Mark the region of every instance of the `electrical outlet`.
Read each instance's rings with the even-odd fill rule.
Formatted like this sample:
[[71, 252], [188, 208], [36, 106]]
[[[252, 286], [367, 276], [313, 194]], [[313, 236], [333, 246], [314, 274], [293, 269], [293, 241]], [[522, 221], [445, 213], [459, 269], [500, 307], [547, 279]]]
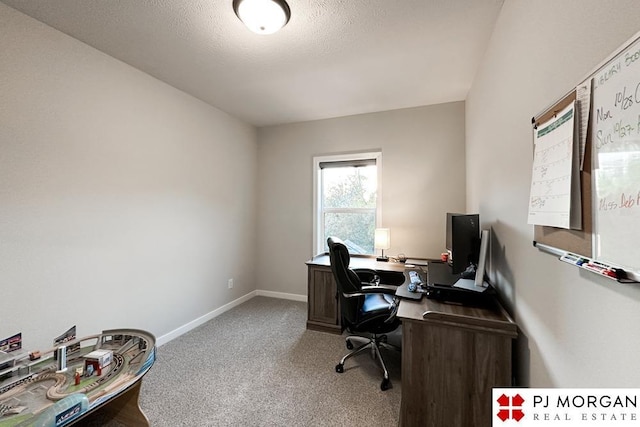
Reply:
[[233, 279], [231, 278], [232, 279], [228, 279], [228, 288], [231, 289], [233, 288]]

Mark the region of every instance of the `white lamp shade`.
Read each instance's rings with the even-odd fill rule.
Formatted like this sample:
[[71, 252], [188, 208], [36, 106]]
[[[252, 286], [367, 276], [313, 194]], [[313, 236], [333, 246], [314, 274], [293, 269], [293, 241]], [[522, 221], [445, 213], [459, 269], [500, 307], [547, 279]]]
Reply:
[[390, 249], [390, 229], [386, 228], [379, 228], [375, 230], [374, 245], [376, 249]]
[[234, 9], [237, 15], [244, 24], [253, 32], [259, 34], [270, 34], [274, 33], [283, 27], [288, 22], [290, 15], [290, 11], [285, 1], [283, 0], [278, 1], [274, 0], [234, 0]]

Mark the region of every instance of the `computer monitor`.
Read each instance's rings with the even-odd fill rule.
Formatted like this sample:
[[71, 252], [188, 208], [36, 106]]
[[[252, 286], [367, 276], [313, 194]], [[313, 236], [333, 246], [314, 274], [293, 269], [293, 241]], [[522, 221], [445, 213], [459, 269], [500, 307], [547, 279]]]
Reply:
[[479, 214], [467, 214], [447, 213], [446, 234], [446, 247], [448, 254], [448, 263], [452, 270], [453, 274], [462, 273], [471, 265], [474, 269], [478, 262], [480, 243]]
[[482, 230], [481, 237], [479, 255], [475, 276], [475, 286], [485, 287], [486, 282], [484, 281], [484, 277], [486, 268], [486, 261], [488, 256], [489, 234], [489, 230]]

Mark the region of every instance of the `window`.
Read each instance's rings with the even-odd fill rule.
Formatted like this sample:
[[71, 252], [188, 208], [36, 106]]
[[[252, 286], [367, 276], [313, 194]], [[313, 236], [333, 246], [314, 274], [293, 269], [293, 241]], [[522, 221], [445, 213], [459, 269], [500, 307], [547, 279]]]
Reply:
[[374, 230], [380, 222], [380, 200], [381, 152], [376, 152], [314, 157], [314, 254], [328, 252], [326, 239], [330, 236], [336, 236], [343, 240], [352, 254], [375, 254], [374, 243]]

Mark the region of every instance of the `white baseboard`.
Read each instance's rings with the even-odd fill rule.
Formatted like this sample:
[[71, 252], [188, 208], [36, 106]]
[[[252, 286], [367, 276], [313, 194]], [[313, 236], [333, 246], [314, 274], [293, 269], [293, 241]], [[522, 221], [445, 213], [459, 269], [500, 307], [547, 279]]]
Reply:
[[308, 302], [306, 295], [277, 292], [261, 290], [256, 290], [256, 296], [262, 296], [290, 300], [302, 302]]
[[198, 318], [193, 320], [182, 326], [156, 339], [156, 345], [160, 346], [180, 336], [201, 325], [227, 311], [247, 301], [256, 296], [256, 291], [253, 291], [210, 312]]
[[156, 338], [156, 346], [159, 347], [199, 326], [229, 310], [251, 299], [256, 296], [261, 296], [291, 300], [303, 302], [307, 302], [307, 296], [303, 295], [294, 294], [260, 290], [256, 290], [249, 293], [214, 310], [198, 318], [193, 320], [182, 326], [166, 334]]

